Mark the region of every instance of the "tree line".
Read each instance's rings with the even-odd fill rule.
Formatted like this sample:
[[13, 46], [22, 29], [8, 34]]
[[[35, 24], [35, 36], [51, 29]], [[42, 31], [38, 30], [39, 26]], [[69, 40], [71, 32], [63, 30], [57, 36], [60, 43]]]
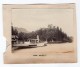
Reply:
[[40, 42], [48, 41], [46, 42], [50, 43], [54, 42], [52, 43], [59, 43], [70, 42], [68, 43], [72, 42], [72, 37], [68, 36], [65, 32], [61, 31], [63, 30], [57, 26], [58, 27], [56, 27], [51, 24], [50, 25], [49, 24], [47, 28], [41, 28], [38, 30], [30, 32], [18, 32], [18, 30], [16, 29], [14, 29], [13, 25], [12, 28], [12, 35], [14, 35], [18, 36], [18, 41], [28, 41], [30, 39], [35, 39], [38, 34], [39, 36]]

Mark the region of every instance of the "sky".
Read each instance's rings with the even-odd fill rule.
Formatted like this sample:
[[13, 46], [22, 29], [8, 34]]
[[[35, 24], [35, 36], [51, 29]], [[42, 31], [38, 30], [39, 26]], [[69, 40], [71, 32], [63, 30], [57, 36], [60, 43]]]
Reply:
[[41, 28], [45, 28], [50, 24], [52, 24], [54, 26], [60, 26], [58, 27], [62, 28], [62, 30], [66, 33], [71, 36], [73, 35], [73, 32], [70, 31], [73, 31], [73, 27], [74, 29], [73, 24], [73, 9], [39, 9], [35, 8], [37, 9], [12, 9], [12, 22], [13, 26], [20, 27], [21, 28], [25, 28], [26, 30], [32, 32], [30, 31], [34, 31], [37, 30]]

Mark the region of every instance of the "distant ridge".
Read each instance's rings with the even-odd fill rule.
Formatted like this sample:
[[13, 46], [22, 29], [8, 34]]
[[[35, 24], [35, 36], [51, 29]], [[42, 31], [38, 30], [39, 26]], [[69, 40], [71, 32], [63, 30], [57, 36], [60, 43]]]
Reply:
[[14, 27], [15, 30], [16, 28], [19, 33], [21, 32], [23, 32], [27, 33], [28, 31], [26, 29], [22, 28]]

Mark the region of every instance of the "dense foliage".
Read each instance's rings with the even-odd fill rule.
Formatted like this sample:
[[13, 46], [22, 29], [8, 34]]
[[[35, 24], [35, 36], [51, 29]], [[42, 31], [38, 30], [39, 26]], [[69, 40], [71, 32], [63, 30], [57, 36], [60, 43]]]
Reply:
[[50, 26], [49, 24], [47, 28], [41, 28], [38, 30], [30, 32], [19, 32], [17, 31], [19, 30], [15, 29], [14, 28], [12, 25], [12, 35], [17, 35], [18, 36], [18, 40], [21, 41], [28, 41], [30, 39], [35, 39], [38, 34], [39, 36], [40, 42], [47, 41], [49, 43], [61, 43], [68, 42], [72, 42], [72, 37], [70, 37], [64, 32], [63, 32], [61, 28], [53, 26], [51, 23]]

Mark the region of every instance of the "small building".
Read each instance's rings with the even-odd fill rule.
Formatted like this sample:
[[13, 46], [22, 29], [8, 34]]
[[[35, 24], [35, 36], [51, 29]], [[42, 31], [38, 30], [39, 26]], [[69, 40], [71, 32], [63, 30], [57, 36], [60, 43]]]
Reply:
[[39, 43], [39, 35], [37, 35], [36, 39], [29, 39], [29, 42], [35, 44]]
[[18, 36], [16, 35], [12, 35], [12, 44], [17, 44], [18, 42]]

